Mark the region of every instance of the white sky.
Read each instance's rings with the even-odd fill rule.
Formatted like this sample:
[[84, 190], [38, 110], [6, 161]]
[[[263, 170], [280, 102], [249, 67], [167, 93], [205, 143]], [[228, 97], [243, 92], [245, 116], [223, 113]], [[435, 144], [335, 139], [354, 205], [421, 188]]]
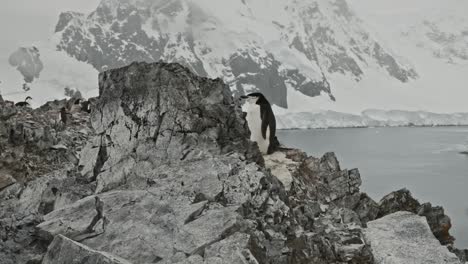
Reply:
[[95, 10], [100, 0], [2, 0], [0, 11], [0, 30], [2, 38], [0, 42], [0, 61], [4, 61], [17, 48], [22, 45], [30, 45], [35, 42], [49, 38], [52, 34], [58, 21], [59, 14], [64, 11], [75, 11], [88, 13]]

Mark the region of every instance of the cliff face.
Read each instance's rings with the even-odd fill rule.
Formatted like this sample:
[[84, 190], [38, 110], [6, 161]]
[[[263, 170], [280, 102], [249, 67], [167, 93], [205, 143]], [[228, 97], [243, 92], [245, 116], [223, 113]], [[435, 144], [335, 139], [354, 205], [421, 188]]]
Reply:
[[[100, 73], [100, 96], [90, 117], [85, 114], [73, 117], [73, 122], [63, 127], [48, 128], [61, 140], [42, 150], [42, 157], [48, 157], [58, 149], [65, 152], [76, 151], [76, 160], [60, 161], [58, 168], [50, 168], [52, 163], [37, 163], [45, 170], [34, 169], [25, 180], [20, 180], [19, 172], [11, 170], [12, 165], [2, 165], [2, 169], [9, 169], [11, 183], [0, 189], [0, 213], [1, 241], [0, 258], [8, 263], [296, 263], [380, 263], [374, 248], [371, 237], [364, 232], [368, 222], [399, 210], [406, 210], [426, 216], [432, 231], [442, 243], [448, 244], [453, 241], [448, 232], [450, 221], [443, 211], [426, 204], [424, 208], [405, 191], [393, 193], [378, 204], [359, 190], [361, 183], [359, 170], [342, 170], [334, 154], [328, 153], [321, 158], [309, 157], [300, 150], [285, 149], [263, 158], [255, 144], [249, 141], [249, 132], [239, 106], [232, 97], [228, 86], [221, 81], [198, 77], [179, 64], [153, 63], [135, 63], [126, 67]], [[17, 109], [5, 101], [2, 105], [3, 129], [1, 151], [15, 153], [19, 145], [37, 144], [45, 140], [33, 140], [28, 143], [12, 143], [12, 138], [25, 138], [25, 130], [12, 124], [27, 124], [21, 118], [31, 115], [33, 120], [58, 113], [60, 102], [35, 110]], [[444, 249], [429, 231], [427, 248]], [[86, 136], [77, 137], [85, 128]], [[43, 128], [51, 126], [41, 122]], [[90, 120], [91, 130], [85, 120]]]

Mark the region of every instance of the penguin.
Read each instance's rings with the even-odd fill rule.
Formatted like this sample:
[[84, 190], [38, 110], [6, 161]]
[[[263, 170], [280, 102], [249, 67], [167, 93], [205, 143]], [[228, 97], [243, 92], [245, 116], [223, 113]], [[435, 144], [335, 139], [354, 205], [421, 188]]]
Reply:
[[27, 96], [24, 101], [16, 103], [15, 106], [20, 107], [30, 107], [30, 103], [29, 105], [28, 100], [29, 100], [33, 99], [29, 96]]
[[70, 107], [70, 112], [73, 113], [80, 112], [82, 108], [82, 103], [83, 99], [79, 98], [77, 99], [75, 99], [73, 103]]
[[244, 106], [247, 114], [246, 118], [251, 134], [250, 140], [257, 143], [262, 154], [272, 154], [276, 150], [279, 145], [276, 135], [276, 119], [270, 104], [263, 94], [259, 93], [252, 93], [245, 96], [241, 96], [241, 98], [247, 100]]
[[86, 113], [91, 113], [91, 104], [89, 100], [87, 101], [83, 101], [81, 104], [81, 111], [88, 112]]
[[60, 110], [60, 114], [59, 117], [61, 122], [65, 125], [67, 124], [68, 117], [69, 113], [67, 111], [66, 107], [62, 107]]

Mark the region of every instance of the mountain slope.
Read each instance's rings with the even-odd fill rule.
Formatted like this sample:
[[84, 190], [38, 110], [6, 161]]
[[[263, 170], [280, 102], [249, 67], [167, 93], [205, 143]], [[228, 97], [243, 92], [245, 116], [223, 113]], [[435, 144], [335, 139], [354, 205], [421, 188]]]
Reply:
[[[468, 112], [466, 101], [468, 94], [467, 84], [468, 60], [468, 18], [465, 13], [468, 8], [468, 2], [463, 0], [416, 0], [408, 2], [403, 0], [385, 1], [359, 0], [349, 0], [350, 5], [363, 20], [368, 30], [378, 37], [381, 43], [398, 51], [398, 55], [403, 57], [413, 64], [419, 75], [418, 79], [402, 86], [402, 92], [389, 99], [400, 102], [400, 105], [391, 105], [392, 109], [422, 110], [447, 113], [452, 112]], [[365, 108], [384, 108], [383, 104], [372, 106], [368, 104]], [[398, 90], [399, 85], [392, 89], [387, 85], [388, 90]]]
[[402, 83], [418, 77], [416, 71], [411, 67], [400, 62], [365, 30], [362, 23], [350, 9], [345, 0], [317, 0], [313, 1], [297, 0], [280, 1], [252, 0], [227, 1], [201, 0], [196, 1], [188, 0], [154, 1], [144, 0], [103, 0], [94, 12], [88, 15], [71, 12], [62, 13], [56, 28], [57, 47], [80, 61], [91, 64], [98, 70], [123, 66], [133, 61], [155, 61], [162, 60], [182, 63], [201, 76], [222, 77], [236, 94], [260, 90], [277, 106], [287, 108], [289, 104], [288, 95], [297, 91], [303, 97], [327, 96], [329, 102], [335, 100], [329, 77], [338, 74], [352, 82], [360, 81], [369, 71], [376, 70]]

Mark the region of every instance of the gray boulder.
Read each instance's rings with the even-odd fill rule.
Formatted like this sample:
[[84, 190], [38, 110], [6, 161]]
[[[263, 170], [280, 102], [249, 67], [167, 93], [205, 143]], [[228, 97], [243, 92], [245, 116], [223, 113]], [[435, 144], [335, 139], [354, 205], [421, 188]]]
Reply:
[[461, 263], [455, 254], [451, 253], [446, 247], [442, 246], [432, 233], [425, 218], [409, 212], [397, 212], [368, 223], [368, 227], [365, 231], [365, 236], [367, 241], [371, 246], [374, 257], [377, 264], [383, 263], [388, 264], [419, 264], [417, 263], [426, 264], [445, 264], [444, 263], [457, 264]]
[[402, 189], [395, 192], [393, 192], [383, 197], [379, 204], [380, 207], [378, 217], [380, 217], [399, 211], [408, 211], [423, 216], [425, 216], [433, 233], [440, 242], [444, 245], [454, 244], [454, 237], [450, 235], [449, 231], [452, 226], [450, 218], [445, 213], [443, 208], [439, 206], [434, 207], [429, 203], [420, 204], [419, 201], [414, 198], [409, 190], [405, 189]]
[[47, 253], [44, 257], [42, 264], [132, 264], [128, 261], [117, 257], [105, 252], [99, 252], [67, 238], [61, 235], [60, 235], [55, 237], [55, 238], [49, 247]]

